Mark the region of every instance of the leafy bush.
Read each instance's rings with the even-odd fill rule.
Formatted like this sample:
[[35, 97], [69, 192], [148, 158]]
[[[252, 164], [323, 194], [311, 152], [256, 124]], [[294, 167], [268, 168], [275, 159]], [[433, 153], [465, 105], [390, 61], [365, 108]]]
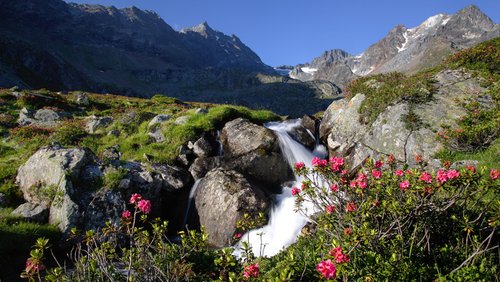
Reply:
[[[336, 271], [335, 275], [341, 279], [377, 281], [381, 280], [400, 281], [412, 280], [416, 277], [428, 281], [440, 278], [475, 277], [486, 282], [494, 280], [498, 271], [498, 258], [499, 194], [500, 173], [493, 169], [489, 175], [484, 175], [473, 167], [467, 167], [459, 170], [442, 168], [436, 174], [419, 169], [400, 170], [390, 161], [384, 165], [382, 161], [368, 162], [352, 180], [344, 173], [343, 159], [333, 157], [330, 162], [315, 159], [311, 169], [299, 164], [295, 172], [305, 177], [301, 189], [296, 191], [296, 205], [302, 212], [303, 203], [310, 201], [321, 214], [310, 218], [316, 224], [317, 234], [306, 238], [315, 241], [316, 254], [313, 258], [318, 271], [310, 271], [306, 281], [331, 274], [325, 266], [332, 262]], [[310, 255], [310, 249], [302, 249], [299, 253], [297, 248], [311, 248], [305, 242], [280, 255]]]
[[483, 75], [496, 74], [500, 74], [500, 37], [496, 37], [496, 38], [486, 41], [475, 46], [458, 52], [450, 56], [444, 63], [454, 68], [464, 67], [468, 69], [482, 72]]
[[[443, 168], [434, 173], [418, 168], [402, 170], [391, 160], [367, 161], [354, 177], [350, 178], [341, 158], [331, 158], [329, 162], [315, 158], [311, 169], [300, 163], [296, 165], [295, 172], [304, 178], [301, 188], [294, 188], [297, 210], [306, 214], [302, 204], [309, 202], [314, 205], [316, 213], [308, 218], [314, 224], [304, 231], [297, 243], [271, 258], [255, 258], [248, 248], [241, 261], [233, 257], [231, 248], [215, 250], [209, 248], [204, 230], [180, 232], [180, 244], [174, 244], [165, 236], [167, 223], [156, 220], [149, 224], [146, 220], [151, 207], [150, 203], [137, 194], [132, 195], [130, 202], [134, 207], [123, 212], [121, 226], [109, 225], [102, 229], [81, 234], [74, 232], [76, 244], [72, 269], [56, 268], [43, 272], [44, 244], [37, 244], [23, 275], [32, 278], [44, 273], [47, 281], [69, 280], [74, 281], [106, 280], [125, 281], [135, 280], [160, 281], [209, 280], [236, 281], [246, 280], [263, 281], [311, 281], [323, 279], [378, 281], [408, 281], [417, 277], [421, 280], [459, 280], [494, 281], [499, 270], [498, 241], [498, 228], [500, 224], [500, 172], [494, 169], [488, 172], [470, 166], [459, 169]], [[239, 230], [248, 230], [256, 221], [248, 216], [238, 223]]]
[[73, 146], [78, 145], [81, 140], [88, 135], [84, 128], [84, 124], [80, 121], [69, 121], [62, 124], [62, 125], [55, 129], [55, 132], [51, 135], [50, 140], [63, 146]]

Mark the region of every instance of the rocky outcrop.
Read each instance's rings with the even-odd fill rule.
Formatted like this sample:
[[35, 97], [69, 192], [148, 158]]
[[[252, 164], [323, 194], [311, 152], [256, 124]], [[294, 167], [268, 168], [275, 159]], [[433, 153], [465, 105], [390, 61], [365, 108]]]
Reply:
[[47, 222], [49, 215], [49, 211], [48, 207], [42, 204], [26, 203], [19, 205], [13, 212], [12, 210], [12, 215], [19, 216], [20, 216], [30, 221], [34, 221], [36, 222], [43, 223]]
[[67, 113], [62, 112], [44, 108], [36, 111], [28, 110], [27, 108], [23, 108], [20, 112], [18, 122], [19, 125], [24, 126], [29, 125], [33, 125], [43, 127], [52, 127], [57, 125], [61, 121], [66, 118], [72, 117]]
[[87, 120], [85, 126], [87, 132], [92, 134], [101, 129], [105, 128], [113, 123], [113, 118], [108, 116], [103, 117], [91, 116], [87, 118]]
[[[415, 156], [419, 155], [426, 161], [431, 161], [434, 155], [443, 148], [442, 144], [436, 140], [436, 133], [445, 126], [453, 128], [457, 126], [456, 121], [466, 113], [461, 105], [464, 100], [471, 97], [470, 93], [480, 94], [485, 91], [478, 78], [473, 77], [463, 70], [443, 70], [435, 75], [434, 79], [437, 92], [433, 94], [432, 100], [426, 103], [416, 104], [411, 105], [404, 101], [400, 101], [386, 108], [376, 119], [372, 124], [367, 125], [360, 123], [359, 109], [366, 97], [362, 94], [357, 94], [349, 101], [343, 100], [332, 103], [325, 113], [320, 126], [320, 136], [328, 148], [331, 155], [339, 155], [347, 157], [352, 169], [358, 166], [368, 157], [376, 158], [381, 155], [393, 154], [397, 160], [415, 165]], [[404, 118], [411, 112], [419, 122], [418, 126], [409, 126]]]
[[[148, 166], [135, 162], [117, 162], [109, 161], [105, 164], [94, 156], [90, 151], [78, 148], [68, 149], [60, 147], [44, 147], [31, 156], [26, 163], [19, 168], [16, 181], [20, 188], [27, 203], [22, 206], [19, 213], [28, 218], [36, 217], [40, 221], [43, 210], [39, 207], [46, 207], [48, 214], [48, 222], [57, 225], [62, 232], [67, 232], [73, 227], [85, 229], [94, 229], [103, 225], [107, 220], [118, 225], [121, 214], [127, 207], [128, 200], [131, 194], [140, 193], [146, 199], [150, 199], [152, 204], [152, 217], [159, 216], [163, 209], [162, 205], [163, 197], [169, 197], [171, 202], [178, 205], [180, 209], [185, 209], [185, 194], [176, 192], [188, 190], [194, 181], [188, 171], [178, 167], [166, 165], [155, 165]], [[114, 179], [115, 183], [110, 186], [101, 187], [100, 183], [110, 185], [105, 178], [112, 174], [119, 175], [122, 179]], [[113, 147], [113, 156], [119, 156], [118, 148]], [[172, 214], [162, 214], [168, 218], [173, 218]]]
[[217, 247], [224, 247], [231, 244], [234, 233], [237, 231], [236, 226], [237, 221], [241, 219], [245, 213], [255, 217], [260, 212], [264, 212], [268, 209], [269, 201], [259, 189], [249, 183], [243, 175], [235, 171], [219, 169], [215, 169], [207, 174], [200, 182], [195, 195], [195, 204], [201, 225], [205, 226], [208, 236], [209, 243]]
[[241, 118], [228, 122], [224, 127], [221, 134], [221, 141], [224, 147], [226, 164], [230, 168], [240, 172], [252, 179], [260, 182], [266, 184], [270, 191], [275, 190], [283, 182], [291, 179], [291, 170], [282, 155], [277, 138], [271, 130], [254, 124], [244, 119]]

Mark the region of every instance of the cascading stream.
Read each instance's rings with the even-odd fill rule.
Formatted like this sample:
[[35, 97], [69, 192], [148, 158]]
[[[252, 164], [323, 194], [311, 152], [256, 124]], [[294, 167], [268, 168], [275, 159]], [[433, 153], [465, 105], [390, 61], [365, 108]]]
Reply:
[[[281, 194], [276, 195], [274, 206], [271, 212], [268, 224], [260, 228], [252, 230], [243, 235], [241, 241], [236, 244], [234, 253], [237, 257], [241, 257], [242, 251], [242, 241], [248, 242], [254, 254], [258, 256], [272, 256], [288, 246], [294, 243], [308, 220], [303, 214], [295, 211], [295, 200], [291, 193], [291, 188], [295, 186], [300, 187], [303, 177], [296, 177], [291, 187], [284, 186]], [[312, 160], [315, 155], [302, 145], [293, 139], [287, 132], [300, 125], [300, 119], [294, 122], [280, 123], [275, 122], [266, 124], [266, 127], [274, 131], [278, 137], [281, 150], [288, 163], [292, 168], [296, 162], [303, 162], [307, 165], [311, 164]], [[308, 211], [307, 214], [311, 214], [313, 207], [306, 202], [303, 207]], [[314, 150], [320, 152], [325, 150]]]

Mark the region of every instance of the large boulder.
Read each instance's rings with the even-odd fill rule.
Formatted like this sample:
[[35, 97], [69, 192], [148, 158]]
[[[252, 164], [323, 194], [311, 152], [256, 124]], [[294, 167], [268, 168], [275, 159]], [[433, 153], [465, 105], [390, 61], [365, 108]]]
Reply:
[[61, 111], [57, 111], [53, 109], [44, 108], [36, 111], [28, 110], [27, 108], [23, 108], [19, 114], [18, 124], [23, 126], [30, 125], [34, 125], [44, 127], [51, 127], [55, 126], [64, 119], [72, 116], [68, 113], [66, 113]]
[[223, 165], [223, 158], [218, 156], [216, 157], [200, 158], [196, 158], [193, 162], [189, 168], [189, 171], [195, 180], [197, 180], [203, 177], [210, 171], [214, 169]]
[[94, 115], [87, 118], [85, 127], [87, 132], [92, 134], [99, 130], [104, 128], [112, 124], [113, 122], [113, 118], [108, 116], [100, 117], [98, 117]]
[[162, 189], [166, 191], [176, 191], [187, 188], [192, 186], [193, 182], [193, 178], [189, 172], [183, 168], [175, 166], [163, 164], [154, 164], [151, 168], [155, 173], [159, 175], [162, 182]]
[[[436, 90], [430, 102], [411, 105], [404, 101], [400, 101], [387, 107], [370, 126], [359, 123], [359, 109], [366, 96], [357, 93], [350, 101], [343, 100], [332, 103], [325, 113], [320, 126], [320, 136], [327, 144], [330, 154], [346, 156], [351, 167], [356, 167], [367, 157], [377, 157], [381, 155], [393, 154], [397, 160], [415, 165], [415, 156], [419, 155], [426, 161], [432, 161], [435, 154], [444, 147], [436, 138], [436, 133], [441, 130], [444, 126], [453, 128], [457, 126], [457, 120], [465, 114], [462, 104], [468, 98], [479, 97], [486, 89], [481, 87], [479, 79], [475, 78], [463, 70], [444, 70], [434, 75]], [[419, 122], [409, 125], [408, 115], [414, 115], [411, 119]], [[491, 103], [484, 99], [480, 103]]]
[[221, 134], [221, 141], [224, 147], [224, 158], [228, 167], [242, 173], [253, 180], [263, 183], [271, 190], [275, 189], [283, 182], [292, 178], [292, 171], [282, 155], [276, 135], [270, 130], [241, 118], [226, 123]]
[[94, 171], [96, 166], [93, 155], [90, 151], [78, 148], [72, 149], [67, 149], [59, 147], [44, 147], [39, 150], [29, 158], [27, 162], [19, 168], [16, 181], [23, 193], [24, 198], [31, 203], [44, 205], [50, 207], [49, 223], [57, 224], [60, 230], [65, 231], [78, 224], [80, 213], [79, 205], [77, 204], [81, 198], [79, 190], [75, 188], [74, 182], [91, 183], [94, 177], [98, 177], [101, 175], [86, 175], [85, 172]]
[[48, 207], [42, 204], [26, 203], [19, 205], [12, 213], [13, 215], [20, 216], [30, 221], [33, 221], [42, 223], [46, 222], [49, 216], [49, 211]]
[[236, 231], [236, 223], [242, 218], [245, 213], [255, 217], [259, 212], [265, 212], [269, 206], [269, 199], [265, 197], [262, 191], [248, 182], [243, 175], [235, 171], [225, 170], [219, 168], [209, 172], [200, 182], [197, 188], [194, 200], [196, 209], [199, 216], [200, 224], [204, 226], [209, 236], [209, 243], [217, 247], [224, 247], [229, 245], [232, 241], [233, 236]]

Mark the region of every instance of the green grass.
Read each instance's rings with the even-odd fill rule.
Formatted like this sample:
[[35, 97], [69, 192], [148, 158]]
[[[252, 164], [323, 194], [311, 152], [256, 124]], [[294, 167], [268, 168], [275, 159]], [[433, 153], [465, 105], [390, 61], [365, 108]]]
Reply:
[[19, 275], [25, 265], [25, 261], [29, 256], [29, 252], [38, 237], [44, 237], [49, 238], [53, 243], [60, 239], [60, 233], [56, 226], [48, 225], [43, 225], [31, 222], [28, 222], [18, 217], [11, 215], [13, 208], [1, 208], [0, 213], [0, 279], [7, 277], [19, 277]]
[[440, 159], [452, 162], [463, 160], [476, 160], [479, 162], [480, 166], [484, 166], [489, 169], [498, 169], [500, 162], [500, 140], [497, 139], [493, 144], [486, 149], [478, 151], [472, 152], [460, 152], [448, 150], [444, 150], [438, 153], [436, 157]]

